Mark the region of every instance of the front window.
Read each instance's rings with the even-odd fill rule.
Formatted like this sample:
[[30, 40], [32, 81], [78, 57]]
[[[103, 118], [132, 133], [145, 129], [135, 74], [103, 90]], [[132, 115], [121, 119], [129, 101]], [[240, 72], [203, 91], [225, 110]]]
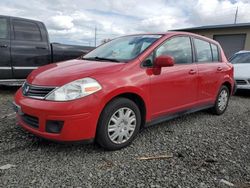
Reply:
[[144, 51], [153, 43], [157, 40], [163, 36], [161, 35], [135, 35], [131, 36], [127, 36], [118, 38], [104, 44], [87, 54], [83, 57], [83, 59], [92, 60], [98, 60], [102, 61], [103, 60], [120, 62], [118, 61], [127, 61], [135, 58], [141, 54]]
[[175, 64], [189, 64], [193, 62], [192, 58], [192, 48], [190, 38], [186, 36], [177, 36], [179, 37], [174, 37], [170, 39], [168, 39], [146, 58], [143, 63], [143, 66], [148, 67], [152, 67], [155, 58], [163, 55], [164, 56], [166, 55], [174, 58]]
[[250, 63], [250, 53], [241, 53], [234, 55], [231, 59], [230, 57], [230, 62], [234, 64], [245, 63]]
[[179, 37], [175, 37], [168, 40], [156, 50], [155, 58], [156, 57], [163, 55], [168, 55], [173, 57], [175, 61], [176, 64], [188, 64], [192, 63], [192, 50], [190, 38], [185, 36], [181, 36]]

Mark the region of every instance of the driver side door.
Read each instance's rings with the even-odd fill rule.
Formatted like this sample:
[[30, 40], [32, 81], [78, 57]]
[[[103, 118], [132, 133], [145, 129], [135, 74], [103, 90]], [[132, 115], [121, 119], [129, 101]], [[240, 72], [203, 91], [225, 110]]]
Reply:
[[0, 17], [0, 58], [0, 79], [11, 79], [12, 77], [12, 69], [10, 51], [11, 53], [10, 38], [10, 32], [9, 19], [6, 17]]
[[197, 65], [193, 61], [193, 54], [192, 49], [191, 40], [189, 36], [176, 36], [166, 40], [162, 45], [155, 50], [154, 54], [154, 58], [163, 55], [168, 55], [173, 57], [175, 61], [174, 66], [170, 67], [162, 67], [159, 75], [153, 74], [150, 79], [150, 90], [152, 113], [152, 119], [171, 114], [188, 109], [193, 106], [194, 106], [197, 100], [198, 80], [198, 74]]

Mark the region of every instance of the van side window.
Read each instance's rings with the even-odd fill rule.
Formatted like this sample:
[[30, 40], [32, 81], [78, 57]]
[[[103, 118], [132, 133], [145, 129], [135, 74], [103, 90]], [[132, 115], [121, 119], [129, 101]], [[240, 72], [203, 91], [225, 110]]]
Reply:
[[211, 62], [213, 61], [212, 57], [211, 46], [210, 48], [210, 43], [203, 40], [198, 39], [194, 39], [194, 43], [195, 45], [197, 62]]
[[215, 45], [211, 43], [212, 53], [213, 57], [213, 61], [216, 62], [220, 61], [219, 60], [219, 56], [218, 49], [217, 45]]
[[0, 18], [0, 38], [3, 39], [7, 39], [8, 37], [8, 26], [7, 19], [5, 18]]
[[185, 36], [180, 36], [182, 37], [175, 37], [171, 39], [168, 40], [156, 50], [156, 57], [160, 56], [161, 55], [168, 55], [173, 57], [175, 61], [176, 64], [187, 64], [192, 63], [192, 50], [190, 38]]
[[15, 41], [16, 40], [21, 40], [36, 41], [40, 41], [42, 40], [41, 35], [40, 29], [39, 29], [38, 25], [32, 22], [21, 20], [13, 20], [14, 34]]

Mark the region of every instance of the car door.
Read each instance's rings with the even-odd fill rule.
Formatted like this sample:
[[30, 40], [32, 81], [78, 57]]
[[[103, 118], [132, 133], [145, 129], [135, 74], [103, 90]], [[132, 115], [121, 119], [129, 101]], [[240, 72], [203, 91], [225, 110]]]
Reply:
[[29, 73], [33, 70], [40, 66], [48, 64], [50, 60], [50, 48], [47, 41], [42, 36], [40, 28], [38, 22], [22, 19], [13, 18], [11, 19], [12, 25], [12, 29], [13, 37], [11, 41], [12, 50], [11, 50], [13, 70], [13, 74], [14, 78], [26, 78]]
[[9, 18], [5, 17], [0, 17], [0, 58], [0, 79], [8, 79], [12, 78], [12, 69], [11, 65], [10, 48], [10, 33]]
[[198, 96], [198, 100], [202, 103], [211, 103], [214, 101], [220, 87], [221, 82], [223, 75], [224, 75], [223, 70], [224, 63], [220, 62], [219, 53], [219, 49], [217, 45], [201, 39], [195, 38], [193, 38], [196, 54], [196, 61], [198, 69], [199, 90]]
[[186, 36], [176, 36], [166, 41], [159, 47], [158, 47], [154, 53], [154, 58], [158, 57], [162, 55], [168, 55], [173, 57], [175, 61], [175, 65], [171, 67], [162, 67], [160, 74], [153, 74], [150, 79], [151, 82], [150, 87], [150, 92], [152, 112], [152, 118], [156, 118], [165, 115], [170, 114], [187, 109], [196, 104], [197, 96], [197, 90], [198, 86], [197, 73], [197, 65], [193, 63], [193, 58], [192, 47], [190, 37]]

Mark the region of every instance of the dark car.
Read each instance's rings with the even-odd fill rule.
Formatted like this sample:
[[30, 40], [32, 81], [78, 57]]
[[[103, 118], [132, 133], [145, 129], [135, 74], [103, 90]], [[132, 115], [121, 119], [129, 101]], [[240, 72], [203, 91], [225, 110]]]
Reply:
[[57, 43], [50, 43], [48, 34], [47, 30], [45, 26], [42, 22], [38, 21], [20, 18], [5, 16], [0, 16], [0, 81], [0, 85], [5, 84], [17, 84], [23, 82], [30, 72], [35, 69], [41, 66], [49, 64], [53, 62], [57, 62], [76, 58], [84, 54], [93, 49], [93, 47], [81, 46], [59, 44]]

